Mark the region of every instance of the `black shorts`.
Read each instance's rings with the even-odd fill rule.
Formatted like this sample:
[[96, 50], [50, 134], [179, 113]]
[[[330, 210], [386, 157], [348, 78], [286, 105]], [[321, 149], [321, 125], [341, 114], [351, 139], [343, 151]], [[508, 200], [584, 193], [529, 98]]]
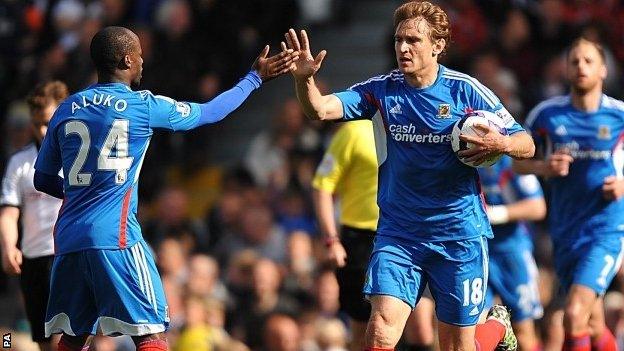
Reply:
[[343, 225], [341, 229], [341, 242], [345, 249], [347, 254], [347, 258], [345, 266], [337, 270], [336, 274], [340, 288], [340, 302], [341, 310], [345, 312], [349, 317], [357, 321], [364, 322], [368, 321], [370, 315], [371, 309], [370, 303], [366, 300], [362, 291], [369, 259], [372, 251], [375, 231], [359, 229]]
[[21, 288], [24, 298], [26, 314], [30, 324], [32, 340], [36, 342], [42, 342], [50, 340], [44, 335], [46, 311], [49, 294], [51, 268], [54, 259], [53, 255], [30, 259], [24, 256], [21, 268], [20, 282]]

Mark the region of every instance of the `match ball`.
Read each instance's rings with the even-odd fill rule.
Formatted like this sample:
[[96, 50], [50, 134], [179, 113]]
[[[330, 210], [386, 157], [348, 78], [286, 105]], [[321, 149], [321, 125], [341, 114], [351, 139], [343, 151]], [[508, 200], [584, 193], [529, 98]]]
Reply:
[[452, 148], [460, 161], [468, 166], [477, 168], [490, 166], [499, 161], [502, 156], [502, 154], [492, 156], [479, 165], [476, 166], [470, 162], [465, 162], [462, 158], [457, 155], [457, 152], [469, 149], [471, 148], [473, 144], [460, 140], [459, 136], [462, 134], [472, 136], [481, 136], [484, 134], [481, 130], [474, 128], [474, 125], [481, 124], [495, 128], [498, 132], [504, 135], [508, 135], [507, 129], [504, 127], [502, 119], [495, 114], [489, 111], [478, 110], [469, 113], [455, 123], [451, 135], [451, 140]]

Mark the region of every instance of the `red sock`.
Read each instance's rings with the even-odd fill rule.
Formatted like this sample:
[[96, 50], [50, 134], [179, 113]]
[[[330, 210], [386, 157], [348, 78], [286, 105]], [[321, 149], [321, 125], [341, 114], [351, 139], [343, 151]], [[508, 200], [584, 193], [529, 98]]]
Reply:
[[617, 351], [617, 344], [615, 338], [609, 329], [605, 327], [603, 333], [599, 337], [592, 341], [591, 346], [592, 351]]
[[369, 347], [370, 348], [365, 348], [364, 351], [394, 351], [394, 348], [385, 348]]
[[167, 351], [168, 349], [167, 341], [165, 340], [146, 340], [148, 341], [143, 341], [138, 344], [137, 347], [137, 351]]
[[587, 334], [579, 336], [573, 336], [566, 333], [563, 347], [563, 351], [591, 351], [591, 344], [589, 335]]
[[494, 320], [490, 320], [476, 326], [475, 339], [475, 343], [478, 351], [493, 351], [501, 340], [502, 340], [505, 334], [505, 326], [499, 322]]

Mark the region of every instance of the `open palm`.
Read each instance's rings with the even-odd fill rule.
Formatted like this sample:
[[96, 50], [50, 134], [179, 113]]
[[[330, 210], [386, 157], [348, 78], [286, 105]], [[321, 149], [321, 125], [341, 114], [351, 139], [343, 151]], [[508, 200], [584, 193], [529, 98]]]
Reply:
[[327, 53], [324, 49], [318, 53], [316, 57], [312, 55], [307, 34], [305, 30], [301, 30], [300, 35], [300, 39], [294, 29], [290, 29], [285, 35], [287, 43], [282, 42], [282, 50], [285, 51], [289, 49], [300, 53], [299, 57], [293, 61], [291, 68], [291, 72], [296, 79], [305, 79], [311, 77], [318, 71]]

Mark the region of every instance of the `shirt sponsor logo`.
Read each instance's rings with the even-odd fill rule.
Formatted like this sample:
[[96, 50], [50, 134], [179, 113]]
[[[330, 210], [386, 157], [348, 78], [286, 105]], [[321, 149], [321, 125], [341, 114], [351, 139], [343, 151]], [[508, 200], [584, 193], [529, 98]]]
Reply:
[[578, 143], [574, 142], [568, 143], [554, 143], [555, 150], [567, 149], [569, 155], [578, 160], [608, 160], [612, 158], [612, 151], [610, 150], [581, 149]]
[[443, 144], [451, 142], [451, 135], [447, 134], [443, 135], [430, 133], [425, 134], [417, 133], [417, 127], [411, 123], [409, 125], [391, 124], [389, 125], [388, 129], [392, 138], [393, 139], [398, 142], [428, 143], [437, 144]]
[[438, 118], [450, 118], [451, 116], [451, 109], [450, 104], [446, 103], [442, 104], [439, 104], [438, 108], [438, 112], [436, 116]]

